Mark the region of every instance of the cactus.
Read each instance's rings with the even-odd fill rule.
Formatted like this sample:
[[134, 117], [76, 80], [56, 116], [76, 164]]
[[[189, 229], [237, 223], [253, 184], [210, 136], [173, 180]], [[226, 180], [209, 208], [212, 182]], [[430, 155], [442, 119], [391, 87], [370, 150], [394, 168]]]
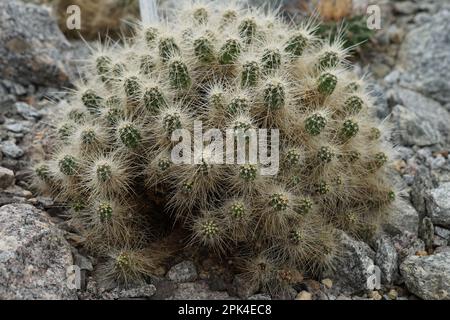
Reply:
[[[192, 248], [195, 255], [205, 246], [224, 261], [232, 255], [243, 261], [233, 269], [261, 286], [284, 286], [295, 272], [319, 273], [330, 266], [336, 253], [336, 229], [340, 228], [353, 234], [376, 226], [396, 200], [396, 191], [385, 168], [390, 165], [390, 144], [382, 138], [386, 133], [371, 116], [372, 101], [364, 85], [346, 66], [346, 50], [341, 48], [339, 42], [327, 43], [314, 34], [315, 26], [311, 23], [291, 27], [278, 14], [221, 1], [192, 1], [175, 13], [175, 20], [148, 26], [138, 26], [134, 38], [95, 51], [86, 68], [86, 78], [70, 97], [68, 112], [55, 131], [55, 153], [48, 162], [35, 166], [36, 182], [48, 186], [40, 190], [51, 192], [60, 200], [72, 205], [71, 213], [74, 224], [86, 235], [87, 246], [105, 261], [104, 275], [126, 282], [130, 279], [142, 279], [154, 270], [165, 247], [159, 244], [170, 238], [174, 222], [190, 235], [189, 240], [175, 243]], [[182, 129], [194, 132], [194, 121], [202, 121], [204, 129], [215, 128], [224, 133], [230, 129], [232, 142], [251, 139], [240, 139], [247, 129], [278, 129], [280, 158], [279, 172], [271, 176], [263, 176], [265, 165], [248, 161], [223, 164], [212, 163], [205, 149], [195, 163], [174, 162], [172, 151], [179, 145], [170, 139]], [[193, 158], [190, 149], [183, 149], [178, 155]], [[226, 153], [236, 153], [236, 145]], [[156, 243], [157, 249], [149, 252]]]

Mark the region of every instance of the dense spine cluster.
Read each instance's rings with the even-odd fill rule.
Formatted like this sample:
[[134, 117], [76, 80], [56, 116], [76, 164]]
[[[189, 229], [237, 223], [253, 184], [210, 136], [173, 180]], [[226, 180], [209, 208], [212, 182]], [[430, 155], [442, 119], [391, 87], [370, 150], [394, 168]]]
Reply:
[[[278, 287], [289, 279], [286, 275], [294, 272], [315, 273], [329, 267], [338, 252], [335, 229], [341, 229], [356, 236], [367, 237], [374, 233], [396, 196], [386, 171], [392, 150], [382, 137], [385, 132], [371, 117], [371, 99], [362, 80], [356, 78], [345, 59], [347, 52], [341, 48], [340, 42], [325, 43], [314, 35], [315, 28], [311, 22], [298, 26], [288, 25], [271, 10], [248, 8], [237, 2], [194, 1], [178, 12], [166, 23], [138, 27], [135, 36], [121, 44], [99, 46], [86, 66], [87, 77], [72, 95], [66, 116], [56, 130], [56, 150], [50, 161], [36, 165], [36, 179], [61, 200], [71, 205], [73, 222], [86, 237], [89, 248], [109, 259], [107, 275], [113, 275], [124, 281], [141, 277], [152, 272], [160, 256], [148, 248], [168, 235], [170, 227], [175, 223], [191, 235], [184, 243], [194, 248], [205, 246], [221, 257], [238, 257], [236, 273], [242, 272], [258, 285]], [[194, 120], [203, 122], [204, 131], [210, 128], [244, 130], [251, 128], [280, 129], [280, 170], [276, 176], [264, 176], [258, 163], [223, 165], [210, 162], [206, 154], [198, 164], [174, 164], [170, 155], [176, 143], [170, 139], [177, 128], [192, 131]]]

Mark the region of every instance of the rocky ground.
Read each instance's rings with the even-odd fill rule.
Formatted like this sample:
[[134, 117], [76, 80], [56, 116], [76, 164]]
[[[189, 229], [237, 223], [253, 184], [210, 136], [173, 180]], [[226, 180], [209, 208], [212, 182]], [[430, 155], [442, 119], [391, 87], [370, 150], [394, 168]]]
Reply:
[[[282, 297], [273, 297], [249, 287], [238, 277], [224, 280], [213, 261], [206, 260], [199, 263], [181, 258], [153, 278], [150, 284], [129, 289], [105, 288], [98, 284], [95, 277], [96, 259], [82, 248], [83, 239], [67, 223], [63, 208], [52, 200], [35, 194], [29, 179], [31, 161], [44, 158], [50, 125], [64, 105], [64, 94], [58, 92], [77, 78], [76, 60], [87, 55], [85, 45], [79, 42], [69, 43], [57, 28], [47, 9], [13, 0], [0, 1], [0, 124], [0, 299], [239, 299], [289, 299], [362, 300], [450, 299], [450, 113], [450, 5], [445, 1], [391, 1], [383, 6], [383, 28], [367, 46], [365, 60], [358, 68], [360, 73], [370, 72], [374, 95], [377, 99], [376, 115], [393, 128], [393, 142], [399, 146], [394, 177], [402, 188], [402, 203], [392, 210], [390, 220], [372, 243], [361, 242], [341, 233], [342, 257], [333, 273], [321, 279], [301, 281]], [[372, 275], [369, 271], [374, 264], [381, 270], [382, 288], [367, 292], [367, 284]], [[81, 270], [81, 289], [71, 289], [73, 265]]]

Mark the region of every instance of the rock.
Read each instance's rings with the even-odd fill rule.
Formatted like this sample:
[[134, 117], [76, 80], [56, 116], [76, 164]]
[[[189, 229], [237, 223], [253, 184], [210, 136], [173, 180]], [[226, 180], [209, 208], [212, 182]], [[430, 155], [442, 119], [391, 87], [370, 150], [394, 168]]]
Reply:
[[91, 260], [77, 253], [75, 253], [74, 255], [73, 253], [74, 260], [74, 264], [80, 267], [81, 270], [84, 270], [92, 272], [94, 268]]
[[328, 278], [324, 279], [320, 282], [326, 287], [324, 288], [331, 289], [333, 285], [333, 284], [332, 280]]
[[388, 296], [390, 300], [397, 300], [398, 298], [398, 293], [395, 289], [391, 289], [388, 293], [387, 296]]
[[268, 300], [272, 300], [270, 296], [267, 294], [258, 294], [254, 295], [248, 298], [248, 300], [257, 300], [261, 301]]
[[446, 228], [450, 228], [450, 182], [442, 184], [437, 188], [427, 191], [425, 196], [426, 200], [426, 205], [427, 213], [431, 216], [432, 222], [436, 225], [441, 226]]
[[378, 301], [382, 299], [382, 298], [381, 294], [377, 291], [371, 291], [368, 295], [369, 298], [373, 300]]
[[444, 144], [449, 142], [448, 132], [450, 131], [450, 123], [449, 125], [450, 116], [449, 112], [442, 107], [439, 103], [411, 90], [396, 88], [394, 101], [398, 104], [393, 108], [391, 120], [395, 126], [397, 132], [401, 143], [407, 146], [427, 146], [439, 144]]
[[6, 168], [0, 167], [0, 189], [5, 189], [13, 185], [15, 181], [14, 171], [13, 173], [13, 171]]
[[405, 232], [392, 238], [393, 243], [398, 255], [398, 260], [400, 264], [403, 261], [408, 257], [422, 251], [425, 251], [425, 246], [424, 242], [415, 235], [408, 232]]
[[387, 221], [384, 223], [383, 228], [388, 234], [392, 235], [401, 234], [404, 230], [414, 234], [418, 235], [419, 215], [415, 209], [409, 202], [403, 201], [396, 207], [391, 211]]
[[63, 64], [60, 50], [62, 50], [70, 46], [58, 27], [56, 22], [51, 16], [50, 10], [43, 7], [31, 4], [25, 4], [19, 1], [13, 0], [5, 0], [0, 2], [0, 43], [0, 78], [8, 79], [24, 85], [32, 84], [49, 86], [53, 85], [60, 87], [68, 83], [69, 78], [66, 70]]
[[232, 294], [237, 296], [243, 299], [247, 299], [249, 297], [253, 295], [260, 289], [256, 283], [247, 280], [242, 274], [239, 274], [234, 277], [232, 285]]
[[191, 282], [196, 280], [198, 275], [197, 270], [193, 262], [191, 261], [184, 261], [174, 266], [169, 270], [167, 274], [167, 278], [175, 282], [180, 283], [187, 282]]
[[22, 116], [25, 120], [34, 120], [32, 121], [38, 120], [41, 118], [41, 114], [33, 107], [26, 103], [22, 102], [17, 102], [15, 105], [16, 110], [18, 114]]
[[450, 10], [440, 10], [440, 12], [432, 16], [430, 20], [418, 25], [406, 35], [399, 52], [399, 64], [400, 68], [403, 72], [401, 81], [401, 85], [408, 88], [422, 93], [444, 104], [450, 101], [450, 43], [448, 35], [448, 30], [450, 30]]
[[168, 300], [231, 300], [232, 298], [225, 292], [211, 291], [208, 286], [206, 282], [202, 281], [197, 282], [183, 283], [178, 284], [178, 286], [167, 299]]
[[300, 292], [297, 296], [295, 300], [312, 300], [312, 294], [306, 291], [301, 291], [303, 292]]
[[77, 299], [76, 291], [69, 286], [68, 269], [73, 266], [73, 262], [70, 247], [60, 231], [50, 221], [46, 214], [29, 205], [23, 204], [7, 205], [0, 208], [0, 299]]
[[339, 282], [339, 285], [346, 289], [345, 291], [355, 292], [365, 290], [368, 288], [368, 284], [374, 273], [374, 265], [375, 253], [366, 243], [355, 240], [343, 232], [340, 232], [339, 243], [341, 250], [339, 257], [335, 262], [333, 276], [335, 280]]
[[145, 285], [135, 288], [125, 290], [121, 290], [117, 292], [118, 299], [144, 299], [142, 298], [148, 299], [155, 295], [156, 291], [156, 287], [154, 285], [150, 284], [145, 284]]
[[24, 151], [19, 147], [13, 142], [13, 141], [9, 140], [1, 143], [0, 146], [2, 152], [4, 156], [9, 157], [14, 159], [18, 159], [22, 157], [24, 155]]
[[395, 2], [394, 5], [394, 11], [401, 14], [408, 15], [413, 14], [418, 8], [416, 4], [410, 1], [404, 1], [400, 2]]
[[448, 246], [444, 246], [442, 247], [436, 248], [434, 252], [434, 254], [444, 253], [446, 252], [450, 253], [450, 247]]
[[375, 259], [375, 264], [380, 268], [381, 272], [381, 279], [382, 283], [387, 284], [392, 284], [395, 279], [397, 275], [398, 265], [398, 257], [397, 252], [392, 241], [389, 237], [385, 235], [381, 235], [376, 241], [376, 245], [377, 249]]
[[446, 252], [424, 257], [412, 256], [405, 260], [400, 267], [400, 270], [408, 290], [423, 299], [430, 300], [450, 300], [450, 252]]
[[440, 237], [446, 240], [450, 240], [450, 230], [448, 229], [443, 228], [438, 226], [435, 226], [435, 234]]

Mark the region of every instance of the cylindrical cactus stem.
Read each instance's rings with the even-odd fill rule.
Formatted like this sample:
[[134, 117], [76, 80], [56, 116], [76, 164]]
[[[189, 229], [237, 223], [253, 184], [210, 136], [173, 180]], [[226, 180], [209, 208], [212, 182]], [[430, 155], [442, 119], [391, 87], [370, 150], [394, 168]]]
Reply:
[[359, 131], [359, 127], [358, 123], [357, 123], [351, 119], [348, 119], [344, 121], [344, 122], [341, 129], [341, 134], [344, 139], [346, 139], [346, 140], [356, 136], [357, 135]]
[[322, 181], [318, 183], [316, 187], [316, 192], [320, 195], [325, 195], [329, 193], [330, 191], [330, 186], [327, 182], [323, 181]]
[[267, 108], [271, 110], [279, 110], [285, 106], [286, 98], [285, 87], [280, 81], [272, 80], [267, 82], [263, 90], [264, 102]]
[[245, 204], [242, 202], [237, 202], [239, 201], [232, 203], [229, 209], [229, 213], [233, 218], [238, 219], [242, 218], [246, 213], [246, 211]]
[[191, 84], [191, 80], [188, 69], [187, 65], [180, 59], [174, 59], [170, 61], [169, 68], [169, 77], [170, 85], [175, 89], [180, 90], [184, 90], [188, 89]]
[[97, 75], [100, 76], [102, 81], [105, 82], [108, 80], [107, 74], [111, 71], [112, 67], [112, 61], [110, 57], [106, 56], [99, 56], [96, 60], [96, 67]]
[[106, 202], [101, 202], [96, 209], [96, 211], [101, 222], [107, 222], [111, 220], [113, 215], [113, 209], [110, 203]]
[[330, 73], [325, 73], [321, 74], [318, 80], [318, 89], [319, 93], [320, 93], [327, 96], [331, 95], [334, 91], [336, 87], [337, 83], [337, 77], [334, 75]]
[[124, 82], [124, 87], [125, 93], [128, 99], [133, 101], [137, 101], [139, 98], [141, 94], [141, 85], [137, 76], [131, 76], [127, 78], [126, 78]]
[[254, 181], [257, 177], [258, 173], [258, 169], [256, 165], [252, 164], [243, 164], [239, 169], [239, 174], [240, 178], [247, 182]]
[[140, 144], [142, 139], [141, 134], [139, 130], [133, 123], [126, 121], [119, 125], [117, 130], [120, 141], [127, 147], [131, 149], [133, 149], [137, 148]]
[[261, 64], [263, 72], [268, 73], [272, 72], [281, 68], [281, 54], [279, 50], [277, 49], [266, 49], [263, 53], [262, 57], [261, 58]]
[[377, 127], [372, 127], [370, 130], [369, 139], [373, 141], [378, 140], [381, 138], [381, 133], [380, 129], [376, 128]]
[[143, 96], [143, 102], [146, 109], [153, 114], [157, 113], [158, 111], [167, 105], [166, 99], [160, 87], [156, 85], [146, 89]]
[[57, 128], [58, 137], [61, 141], [65, 141], [74, 133], [75, 129], [75, 124], [71, 122], [64, 122]]
[[357, 96], [351, 96], [345, 101], [344, 106], [344, 110], [349, 114], [350, 114], [354, 115], [359, 113], [362, 109], [364, 105], [364, 101], [359, 97]]
[[301, 33], [296, 33], [290, 37], [286, 43], [285, 47], [285, 51], [295, 57], [300, 57], [303, 53], [308, 44], [308, 39]]
[[332, 161], [334, 156], [334, 154], [330, 147], [324, 146], [319, 149], [317, 156], [320, 162], [324, 163], [328, 163]]
[[98, 115], [99, 114], [102, 107], [103, 98], [96, 94], [93, 90], [89, 89], [88, 88], [83, 94], [81, 98], [82, 101], [85, 106], [88, 110], [90, 114], [94, 115]]
[[306, 198], [304, 198], [299, 200], [297, 206], [296, 204], [295, 211], [298, 213], [304, 215], [308, 214], [312, 209], [314, 204], [313, 203], [310, 199]]
[[110, 165], [106, 163], [100, 163], [102, 164], [98, 164], [96, 167], [97, 178], [99, 182], [104, 183], [108, 182], [111, 179], [112, 175], [112, 169]]
[[336, 67], [339, 63], [339, 56], [336, 52], [332, 51], [326, 51], [319, 57], [318, 66], [321, 69], [328, 69]]
[[202, 63], [210, 63], [214, 61], [215, 57], [214, 46], [212, 42], [209, 38], [205, 36], [198, 37], [200, 38], [195, 39], [193, 44], [194, 48], [194, 53], [198, 60]]
[[375, 153], [374, 161], [376, 168], [380, 168], [384, 166], [388, 161], [388, 157], [384, 152], [380, 152], [376, 154]]
[[242, 67], [241, 80], [241, 86], [245, 88], [248, 87], [254, 87], [257, 83], [259, 79], [260, 75], [260, 71], [259, 64], [255, 61], [251, 61], [244, 63]]
[[50, 169], [48, 165], [44, 163], [41, 164], [35, 167], [34, 172], [37, 177], [42, 181], [47, 182], [49, 182], [51, 178]]
[[240, 112], [242, 112], [248, 110], [249, 106], [249, 102], [246, 98], [241, 96], [237, 96], [232, 99], [231, 100], [227, 106], [227, 110], [229, 114], [234, 115]]
[[276, 193], [270, 196], [270, 204], [273, 210], [278, 211], [285, 211], [289, 206], [289, 198], [285, 195], [280, 193]]
[[146, 44], [149, 48], [153, 48], [156, 44], [156, 41], [158, 37], [159, 32], [157, 28], [153, 27], [148, 27], [144, 32], [144, 36]]
[[304, 237], [303, 233], [299, 230], [293, 230], [289, 232], [289, 241], [292, 245], [296, 246], [299, 245], [303, 242], [304, 238]]
[[166, 171], [171, 167], [172, 163], [168, 158], [160, 158], [158, 162], [158, 166], [159, 170], [164, 171]]
[[159, 54], [163, 62], [165, 62], [169, 61], [172, 57], [180, 54], [180, 50], [173, 37], [164, 37], [159, 39], [158, 50], [159, 48]]
[[238, 14], [235, 10], [229, 9], [223, 12], [221, 20], [221, 25], [222, 27], [228, 25], [237, 20]]
[[207, 9], [203, 7], [200, 7], [195, 9], [192, 15], [193, 19], [199, 24], [206, 24], [208, 21], [208, 17], [209, 15]]
[[246, 18], [238, 25], [239, 33], [244, 42], [244, 43], [249, 44], [252, 42], [256, 35], [257, 29], [257, 24], [254, 18], [248, 17], [250, 18]]
[[151, 55], [145, 54], [147, 55], [142, 55], [140, 58], [140, 70], [141, 74], [145, 75], [149, 75], [155, 69], [156, 65], [154, 57]]
[[295, 166], [299, 164], [301, 159], [301, 154], [299, 150], [297, 149], [289, 149], [286, 155], [286, 160], [288, 165], [291, 166]]
[[79, 168], [78, 161], [74, 156], [67, 154], [60, 159], [58, 163], [59, 169], [61, 173], [67, 176], [73, 176], [77, 174], [78, 168]]
[[219, 52], [219, 63], [223, 65], [227, 65], [235, 63], [241, 52], [241, 46], [239, 40], [232, 38], [230, 38], [225, 41]]
[[178, 129], [181, 129], [182, 126], [180, 114], [176, 112], [168, 114], [163, 117], [163, 126], [168, 136], [172, 135], [173, 132]]
[[327, 123], [327, 121], [325, 117], [319, 114], [313, 114], [305, 120], [305, 130], [311, 135], [316, 136], [320, 134], [323, 130], [325, 127]]

